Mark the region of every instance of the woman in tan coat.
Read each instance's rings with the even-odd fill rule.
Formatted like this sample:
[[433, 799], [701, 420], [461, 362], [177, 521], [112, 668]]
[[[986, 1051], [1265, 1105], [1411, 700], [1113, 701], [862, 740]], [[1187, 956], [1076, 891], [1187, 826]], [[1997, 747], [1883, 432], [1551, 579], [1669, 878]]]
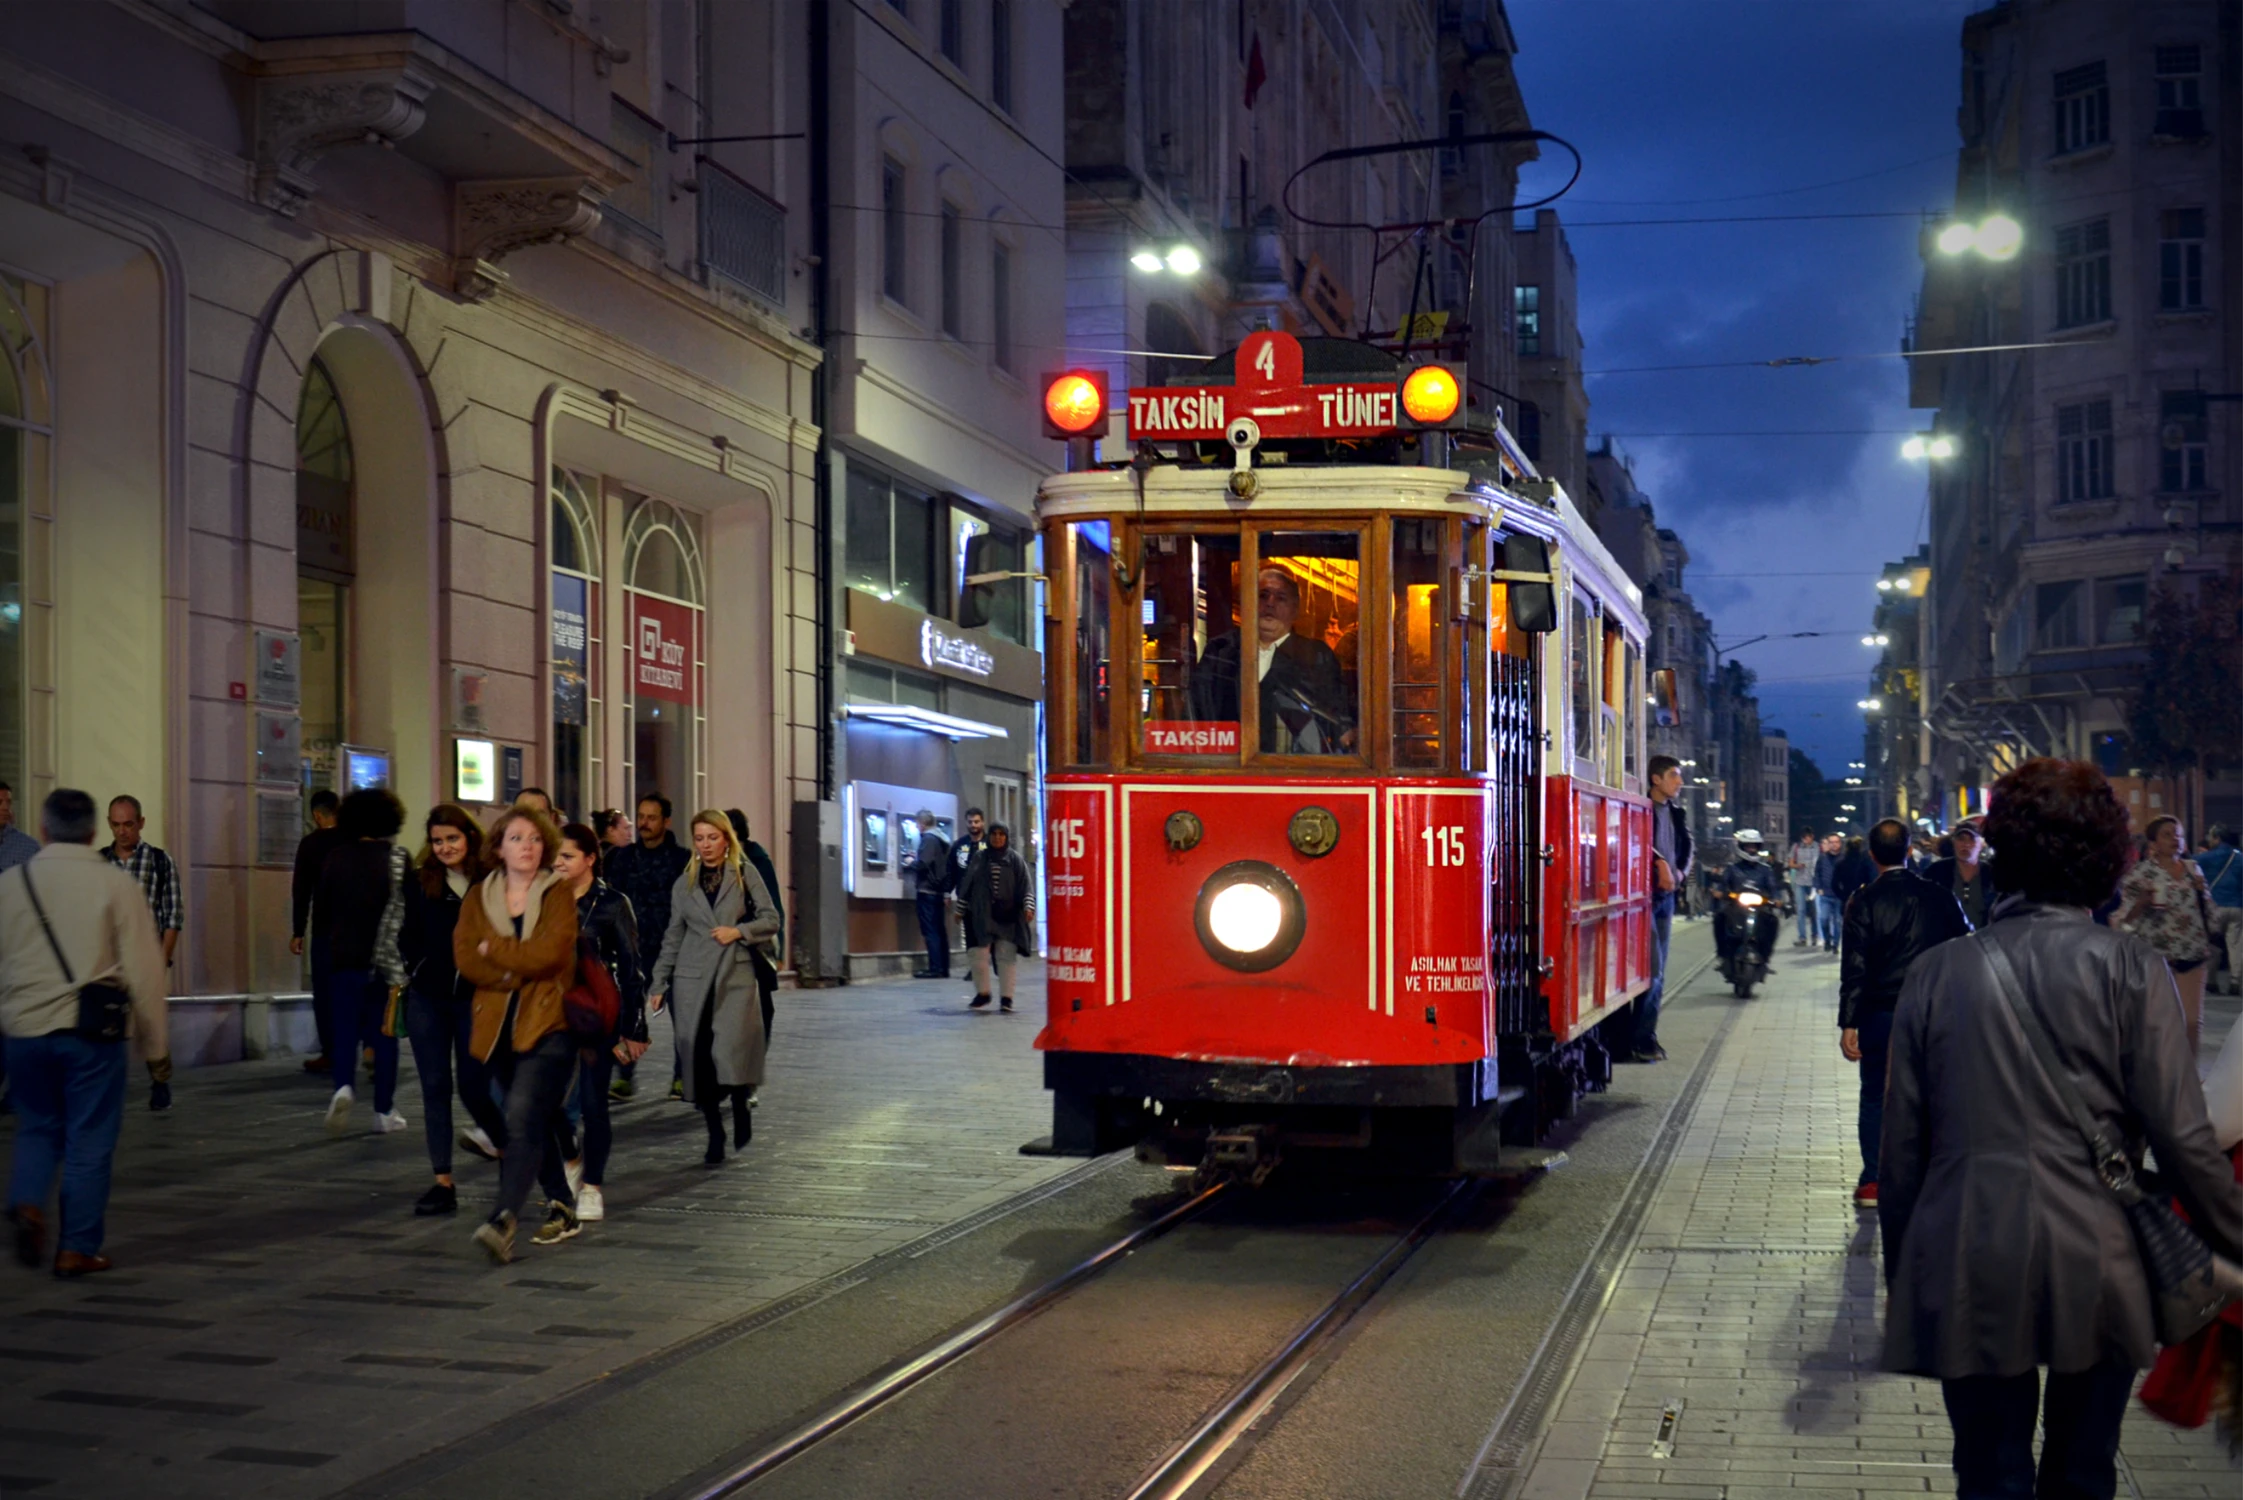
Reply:
[[559, 1114], [577, 1063], [577, 1047], [566, 1026], [563, 998], [576, 976], [577, 922], [574, 894], [551, 868], [560, 839], [549, 817], [519, 804], [501, 814], [487, 836], [491, 870], [465, 897], [454, 935], [454, 956], [460, 975], [475, 987], [471, 1049], [504, 1088], [508, 1138], [501, 1158], [498, 1204], [473, 1238], [499, 1265], [511, 1260], [516, 1222], [534, 1178], [541, 1181], [552, 1206], [546, 1223], [535, 1233], [538, 1243], [554, 1243], [577, 1234], [579, 1227], [556, 1133], [566, 1125]]

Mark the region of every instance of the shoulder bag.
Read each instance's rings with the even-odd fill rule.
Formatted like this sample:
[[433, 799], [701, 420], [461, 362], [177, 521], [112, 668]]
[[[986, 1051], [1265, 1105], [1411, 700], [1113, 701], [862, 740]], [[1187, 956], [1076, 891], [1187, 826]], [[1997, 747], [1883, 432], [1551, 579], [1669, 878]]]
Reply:
[[2099, 1180], [2118, 1202], [2130, 1226], [2149, 1283], [2153, 1322], [2158, 1339], [2165, 1346], [2184, 1342], [2216, 1318], [2227, 1299], [2217, 1280], [2212, 1252], [2163, 1197], [2147, 1194], [2136, 1178], [2132, 1161], [2093, 1118], [2035, 1009], [2025, 999], [2016, 972], [1999, 945], [1984, 936], [1975, 944], [2025, 1035], [2042, 1070], [2055, 1089], [2087, 1147]]
[[77, 1033], [88, 1040], [100, 1042], [122, 1042], [126, 1039], [131, 1007], [131, 997], [128, 991], [116, 985], [94, 983], [78, 986], [71, 966], [53, 931], [31, 879], [29, 863], [21, 867], [25, 887], [48, 942], [67, 984], [77, 987], [78, 1011]]

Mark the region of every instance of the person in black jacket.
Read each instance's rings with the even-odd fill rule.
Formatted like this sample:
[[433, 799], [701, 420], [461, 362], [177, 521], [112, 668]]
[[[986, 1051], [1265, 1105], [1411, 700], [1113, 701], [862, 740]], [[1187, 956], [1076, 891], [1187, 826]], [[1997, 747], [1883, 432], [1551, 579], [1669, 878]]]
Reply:
[[312, 794], [309, 807], [313, 828], [298, 842], [292, 878], [292, 954], [308, 958], [309, 980], [319, 1053], [303, 1063], [305, 1073], [326, 1073], [331, 1069], [332, 1029], [331, 969], [324, 940], [315, 930], [307, 934], [314, 896], [327, 855], [345, 841], [336, 824], [340, 799], [334, 791], [324, 788]]
[[635, 1063], [648, 1046], [641, 961], [637, 946], [636, 922], [630, 901], [597, 875], [601, 840], [590, 826], [574, 823], [564, 826], [554, 869], [576, 897], [580, 939], [589, 939], [620, 993], [616, 1032], [579, 1050], [580, 1070], [578, 1092], [582, 1117], [582, 1157], [564, 1166], [575, 1181], [577, 1218], [581, 1221], [604, 1220], [604, 1172], [613, 1146], [609, 1101], [610, 1078], [617, 1065]]
[[[641, 796], [636, 808], [638, 839], [629, 846], [607, 850], [604, 878], [629, 900], [636, 921], [642, 983], [659, 950], [670, 921], [672, 889], [690, 861], [690, 856], [671, 831], [672, 804], [668, 798], [654, 791]], [[620, 1099], [633, 1093], [633, 1064], [620, 1067], [610, 1092]], [[682, 1085], [673, 1078], [672, 1097], [682, 1097]]]
[[1951, 851], [1923, 871], [1924, 878], [1954, 894], [1975, 930], [1985, 925], [1992, 901], [1985, 860], [1986, 846], [1978, 821], [1972, 818], [1960, 823], [1943, 843], [1951, 845]]
[[915, 907], [926, 956], [924, 965], [912, 975], [919, 980], [950, 977], [950, 949], [945, 912], [945, 894], [951, 882], [950, 847], [940, 834], [935, 813], [923, 808], [914, 818], [919, 832], [912, 862]]
[[398, 941], [402, 925], [407, 860], [393, 842], [404, 821], [402, 803], [385, 788], [367, 788], [352, 792], [341, 804], [337, 824], [344, 841], [327, 854], [313, 898], [312, 921], [326, 946], [332, 969], [332, 1077], [336, 1086], [324, 1118], [331, 1133], [345, 1129], [355, 1100], [354, 1080], [362, 1046], [374, 1053], [375, 1133], [382, 1134], [405, 1130], [407, 1121], [393, 1106], [400, 1057], [396, 1036], [384, 1034], [383, 1026], [391, 989], [406, 982]]
[[1019, 956], [1033, 954], [1035, 899], [1032, 876], [1022, 856], [1010, 846], [1009, 828], [1001, 822], [990, 825], [987, 845], [966, 872], [958, 890], [966, 910], [967, 939], [977, 993], [968, 1008], [985, 1009], [991, 1002], [991, 971], [993, 966], [1002, 1011], [1013, 1012], [1015, 973]]
[[1864, 838], [1858, 835], [1846, 839], [1844, 850], [1832, 878], [1833, 893], [1840, 909], [1841, 921], [1854, 895], [1877, 877], [1877, 865], [1867, 852]]
[[1848, 904], [1844, 921], [1838, 1025], [1843, 1055], [1860, 1066], [1859, 1137], [1863, 1166], [1854, 1196], [1857, 1204], [1875, 1205], [1886, 1076], [1895, 1012], [1909, 968], [1923, 952], [1973, 929], [1953, 893], [1905, 868], [1910, 853], [1908, 830], [1899, 820], [1887, 818], [1871, 827], [1866, 847], [1878, 873]]
[[1693, 852], [1687, 821], [1676, 798], [1683, 782], [1680, 764], [1673, 756], [1652, 756], [1648, 766], [1648, 786], [1652, 804], [1653, 887], [1652, 976], [1648, 989], [1635, 1001], [1625, 1034], [1626, 1045], [1616, 1050], [1616, 1060], [1654, 1063], [1667, 1056], [1656, 1036], [1677, 896], [1692, 872]]
[[[984, 809], [970, 806], [963, 814], [963, 827], [950, 847], [948, 880], [945, 889], [948, 893], [947, 911], [957, 916], [962, 940], [969, 938], [970, 929], [964, 896], [964, 877], [967, 870], [987, 846], [987, 821]], [[946, 915], [944, 937], [947, 948], [949, 934], [948, 921]], [[972, 943], [966, 940], [964, 944], [970, 951]]]
[[473, 1124], [456, 1138], [459, 1145], [487, 1160], [497, 1160], [508, 1138], [504, 1115], [495, 1098], [487, 1069], [471, 1050], [473, 987], [458, 976], [453, 955], [453, 935], [463, 900], [481, 866], [482, 831], [472, 815], [458, 805], [444, 804], [432, 809], [425, 822], [426, 841], [415, 870], [405, 884], [405, 914], [399, 944], [407, 973], [406, 1020], [421, 1091], [427, 1148], [435, 1183], [415, 1204], [416, 1216], [456, 1213], [457, 1195], [452, 1173], [453, 1079]]

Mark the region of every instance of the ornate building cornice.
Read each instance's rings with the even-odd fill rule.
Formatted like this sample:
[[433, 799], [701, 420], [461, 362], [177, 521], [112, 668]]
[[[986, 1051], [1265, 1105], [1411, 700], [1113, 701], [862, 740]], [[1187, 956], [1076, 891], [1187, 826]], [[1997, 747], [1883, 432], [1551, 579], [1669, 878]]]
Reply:
[[564, 241], [587, 232], [600, 221], [599, 189], [588, 177], [570, 176], [551, 178], [467, 181], [454, 185], [454, 291], [465, 300], [481, 301], [503, 283], [504, 273], [496, 270], [496, 262], [511, 252], [526, 246]]
[[293, 218], [314, 189], [310, 173], [321, 156], [338, 147], [357, 144], [392, 146], [418, 129], [425, 118], [425, 102], [435, 83], [429, 74], [410, 64], [343, 73], [286, 74], [258, 79], [256, 97], [255, 192], [262, 205]]

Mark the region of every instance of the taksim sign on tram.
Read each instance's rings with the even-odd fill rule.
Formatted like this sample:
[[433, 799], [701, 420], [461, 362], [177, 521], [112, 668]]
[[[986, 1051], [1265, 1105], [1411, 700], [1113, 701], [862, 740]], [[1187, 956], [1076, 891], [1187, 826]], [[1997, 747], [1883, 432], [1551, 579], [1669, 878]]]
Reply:
[[1310, 384], [1304, 380], [1301, 344], [1281, 331], [1250, 334], [1235, 352], [1234, 383], [1132, 388], [1128, 395], [1128, 429], [1131, 440], [1208, 440], [1224, 438], [1229, 422], [1248, 417], [1259, 427], [1262, 439], [1367, 437], [1393, 432], [1407, 420], [1415, 426], [1444, 426], [1462, 411], [1460, 381], [1445, 366], [1420, 366], [1398, 387], [1393, 379], [1351, 380]]

